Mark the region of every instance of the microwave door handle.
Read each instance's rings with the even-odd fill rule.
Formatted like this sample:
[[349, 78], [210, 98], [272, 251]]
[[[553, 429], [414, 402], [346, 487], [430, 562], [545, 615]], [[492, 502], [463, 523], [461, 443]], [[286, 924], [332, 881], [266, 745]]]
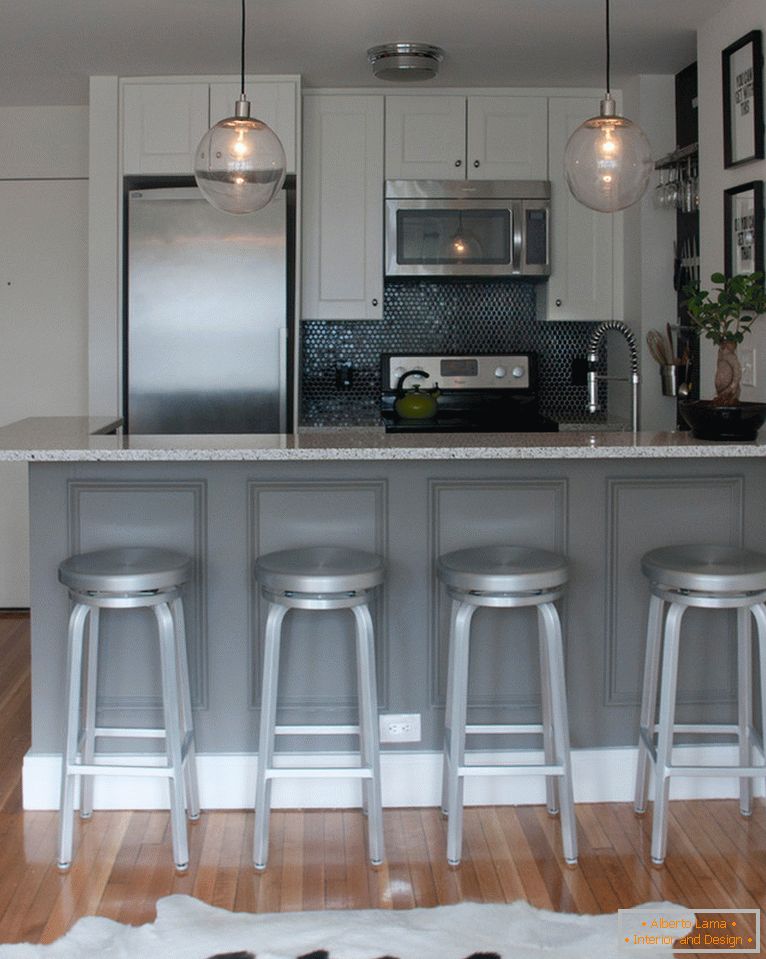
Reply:
[[522, 208], [520, 203], [513, 203], [510, 208], [512, 240], [512, 273], [522, 273]]

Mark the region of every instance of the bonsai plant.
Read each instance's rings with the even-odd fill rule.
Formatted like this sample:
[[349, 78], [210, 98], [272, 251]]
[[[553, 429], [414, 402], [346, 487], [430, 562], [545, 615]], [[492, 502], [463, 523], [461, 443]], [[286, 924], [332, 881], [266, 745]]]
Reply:
[[697, 331], [717, 345], [718, 351], [714, 383], [716, 392], [712, 400], [682, 404], [680, 410], [697, 437], [712, 439], [753, 439], [766, 418], [766, 403], [743, 403], [740, 399], [742, 372], [736, 346], [744, 340], [758, 317], [766, 311], [766, 292], [763, 272], [757, 272], [727, 277], [719, 272], [711, 274], [711, 282], [717, 286], [710, 291], [692, 287], [685, 289], [688, 297], [685, 303], [691, 323]]

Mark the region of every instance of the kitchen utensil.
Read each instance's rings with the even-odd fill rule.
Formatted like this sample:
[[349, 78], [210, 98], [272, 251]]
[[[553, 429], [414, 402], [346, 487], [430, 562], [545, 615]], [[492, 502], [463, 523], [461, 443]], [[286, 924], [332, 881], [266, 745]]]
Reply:
[[673, 341], [672, 333], [670, 324], [666, 322], [666, 330], [667, 338], [669, 343], [670, 351], [670, 363], [673, 364], [677, 362], [675, 355], [675, 349]]
[[672, 359], [666, 340], [658, 330], [654, 329], [650, 329], [647, 333], [646, 338], [649, 350], [652, 357], [660, 366], [667, 366], [672, 365]]

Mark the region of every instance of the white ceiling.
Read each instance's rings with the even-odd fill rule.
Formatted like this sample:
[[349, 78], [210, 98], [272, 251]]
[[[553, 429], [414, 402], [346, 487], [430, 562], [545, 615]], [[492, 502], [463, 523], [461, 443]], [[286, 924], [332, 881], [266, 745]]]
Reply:
[[[603, 0], [248, 0], [247, 72], [301, 74], [306, 86], [373, 86], [389, 89], [394, 85], [373, 79], [365, 58], [368, 46], [396, 40], [421, 41], [444, 47], [447, 55], [436, 83], [441, 86], [604, 86], [604, 4]], [[0, 105], [63, 104], [87, 103], [88, 75], [236, 74], [239, 70], [239, 0], [0, 0]], [[613, 86], [618, 87], [622, 76], [644, 73], [676, 73], [695, 59], [695, 27], [724, 7], [729, 0], [611, 0]]]

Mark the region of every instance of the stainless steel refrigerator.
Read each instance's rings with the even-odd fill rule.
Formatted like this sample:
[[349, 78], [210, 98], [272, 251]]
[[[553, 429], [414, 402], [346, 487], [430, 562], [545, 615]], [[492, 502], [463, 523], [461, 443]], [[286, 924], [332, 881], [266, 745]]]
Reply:
[[235, 216], [220, 212], [204, 200], [196, 187], [131, 189], [127, 205], [127, 276], [125, 320], [125, 414], [127, 430], [133, 434], [270, 433], [288, 432], [288, 333], [290, 328], [292, 233], [289, 219], [294, 208], [289, 189], [283, 190], [267, 207], [251, 215]]

